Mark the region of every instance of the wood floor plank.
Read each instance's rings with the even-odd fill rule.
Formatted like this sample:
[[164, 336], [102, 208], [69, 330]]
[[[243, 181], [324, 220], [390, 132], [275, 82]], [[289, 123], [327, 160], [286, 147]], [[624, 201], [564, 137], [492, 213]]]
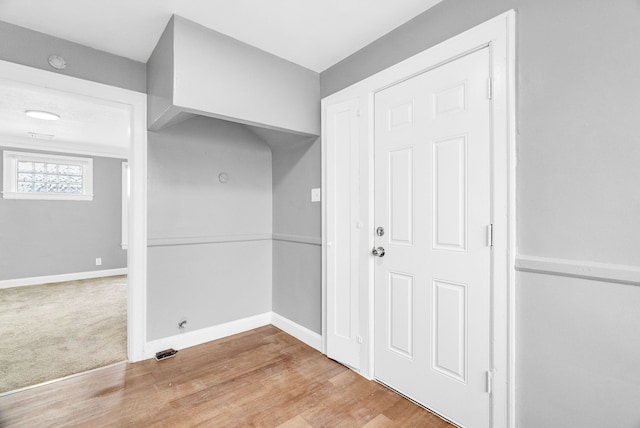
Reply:
[[272, 326], [267, 326], [227, 338], [183, 350], [173, 358], [159, 362], [149, 360], [133, 364], [121, 364], [35, 388], [0, 397], [0, 427], [140, 427], [198, 426], [209, 427], [404, 427], [447, 428], [453, 426], [381, 385], [367, 380]]

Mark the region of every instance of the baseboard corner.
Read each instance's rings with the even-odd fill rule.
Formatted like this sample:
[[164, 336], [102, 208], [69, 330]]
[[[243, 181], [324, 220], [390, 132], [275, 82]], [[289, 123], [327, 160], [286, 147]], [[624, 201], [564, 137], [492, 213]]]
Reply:
[[288, 334], [303, 342], [309, 346], [321, 352], [322, 352], [322, 336], [319, 334], [297, 323], [286, 318], [279, 314], [272, 312], [271, 317], [271, 324]]

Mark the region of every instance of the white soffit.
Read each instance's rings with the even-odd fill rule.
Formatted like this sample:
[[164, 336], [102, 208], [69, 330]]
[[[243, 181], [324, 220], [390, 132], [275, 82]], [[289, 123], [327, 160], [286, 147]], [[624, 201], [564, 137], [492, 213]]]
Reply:
[[0, 5], [0, 19], [21, 26], [146, 63], [170, 16], [174, 13], [319, 73], [441, 1], [435, 0], [237, 0], [230, 1], [210, 0], [36, 0], [1, 0]]
[[[0, 145], [4, 145], [2, 140], [33, 142], [37, 141], [43, 150], [54, 149], [62, 145], [68, 147], [70, 143], [75, 147], [84, 151], [95, 151], [127, 154], [130, 138], [130, 112], [128, 106], [46, 88], [0, 79]], [[35, 110], [51, 112], [60, 115], [60, 120], [50, 121], [32, 118], [25, 115], [25, 110]], [[39, 134], [41, 138], [33, 138], [29, 133]], [[43, 137], [48, 135], [54, 135], [51, 139]]]

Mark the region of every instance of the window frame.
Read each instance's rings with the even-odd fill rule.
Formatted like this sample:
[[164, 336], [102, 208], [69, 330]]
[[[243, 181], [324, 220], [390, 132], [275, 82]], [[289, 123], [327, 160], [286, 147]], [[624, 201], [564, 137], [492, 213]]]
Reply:
[[[93, 158], [70, 156], [65, 156], [41, 153], [14, 151], [3, 150], [3, 188], [2, 195], [4, 199], [41, 200], [60, 200], [83, 201], [93, 201]], [[58, 193], [36, 192], [17, 192], [17, 165], [18, 161], [43, 162], [62, 164], [81, 165], [83, 173], [82, 176], [83, 184], [81, 193]]]

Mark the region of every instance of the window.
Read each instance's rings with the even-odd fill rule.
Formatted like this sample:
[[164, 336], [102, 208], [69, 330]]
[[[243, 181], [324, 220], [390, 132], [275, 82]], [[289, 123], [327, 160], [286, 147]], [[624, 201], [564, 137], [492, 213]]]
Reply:
[[3, 151], [3, 198], [8, 199], [32, 199], [88, 201], [93, 199], [93, 159], [87, 158], [63, 156], [23, 152]]

